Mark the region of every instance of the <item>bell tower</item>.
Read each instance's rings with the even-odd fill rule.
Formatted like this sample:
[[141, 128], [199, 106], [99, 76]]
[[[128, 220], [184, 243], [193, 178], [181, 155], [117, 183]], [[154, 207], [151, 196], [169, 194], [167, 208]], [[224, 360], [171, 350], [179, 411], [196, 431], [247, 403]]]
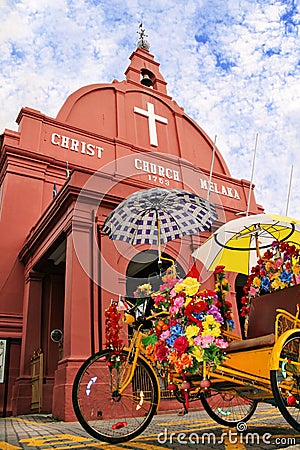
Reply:
[[167, 84], [164, 79], [159, 70], [160, 64], [154, 61], [154, 56], [149, 53], [150, 45], [146, 39], [145, 31], [140, 23], [139, 30], [140, 37], [138, 42], [136, 51], [130, 56], [131, 63], [125, 72], [126, 81], [137, 85], [140, 87], [142, 85], [146, 88], [152, 89], [159, 92], [159, 93], [167, 95], [167, 90], [166, 88]]

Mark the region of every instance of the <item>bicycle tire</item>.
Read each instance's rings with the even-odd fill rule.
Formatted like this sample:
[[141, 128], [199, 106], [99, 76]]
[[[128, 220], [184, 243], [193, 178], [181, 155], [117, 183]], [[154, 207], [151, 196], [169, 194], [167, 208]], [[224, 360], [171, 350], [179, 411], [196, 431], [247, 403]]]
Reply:
[[201, 401], [204, 408], [208, 415], [216, 422], [225, 426], [233, 427], [242, 422], [247, 422], [253, 415], [257, 407], [257, 401], [241, 396], [238, 392], [230, 391], [218, 391], [212, 390], [207, 394], [201, 393]]
[[[299, 355], [300, 349], [300, 332], [296, 332], [288, 337], [282, 346], [279, 357], [279, 366], [278, 370], [270, 370], [270, 377], [273, 394], [276, 404], [285, 420], [296, 430], [300, 432], [300, 371], [299, 367], [300, 359]], [[292, 398], [289, 402], [288, 398], [291, 396]]]
[[108, 364], [114, 354], [111, 350], [102, 350], [86, 360], [79, 369], [74, 380], [72, 395], [73, 407], [77, 418], [82, 427], [92, 436], [98, 440], [114, 444], [129, 441], [143, 432], [149, 424], [158, 407], [159, 397], [159, 388], [156, 376], [146, 360], [139, 355], [134, 376], [131, 382], [122, 394], [118, 394], [118, 387], [132, 366], [129, 360], [127, 350], [122, 350], [119, 355], [119, 368], [113, 368]]

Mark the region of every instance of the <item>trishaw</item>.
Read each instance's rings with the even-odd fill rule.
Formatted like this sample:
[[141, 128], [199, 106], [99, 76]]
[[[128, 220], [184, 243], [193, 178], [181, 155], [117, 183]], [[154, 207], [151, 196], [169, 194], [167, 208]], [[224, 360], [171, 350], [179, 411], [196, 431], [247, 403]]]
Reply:
[[[144, 431], [160, 407], [161, 392], [167, 388], [171, 397], [182, 403], [181, 413], [197, 412], [197, 401], [201, 404], [212, 419], [225, 426], [235, 426], [250, 419], [260, 401], [276, 406], [290, 425], [300, 432], [300, 284], [296, 283], [296, 275], [300, 276], [299, 250], [290, 254], [289, 266], [280, 268], [287, 282], [283, 283], [276, 260], [273, 264], [267, 259], [272, 276], [278, 287], [288, 285], [286, 289], [258, 297], [251, 302], [247, 340], [235, 335], [226, 326], [226, 301], [223, 302], [223, 290], [217, 300], [214, 292], [199, 292], [196, 280], [176, 281], [172, 289], [160, 290], [161, 294], [154, 298], [154, 309], [150, 303], [154, 296], [141, 298], [124, 313], [125, 322], [133, 328], [127, 345], [123, 346], [118, 336], [120, 314], [116, 308], [116, 302], [111, 304], [107, 323], [108, 333], [107, 348], [88, 358], [79, 369], [74, 381], [72, 397], [75, 413], [83, 428], [95, 438], [113, 444], [127, 441], [134, 438]], [[132, 245], [153, 244], [158, 246], [158, 265], [162, 262], [161, 245], [173, 240], [207, 230], [217, 216], [214, 205], [194, 194], [180, 189], [155, 188], [136, 192], [122, 202], [106, 219], [102, 229], [111, 239], [124, 241]], [[214, 255], [213, 248], [215, 242], [230, 250], [241, 250], [239, 256], [232, 258], [235, 263], [244, 257], [246, 248], [258, 252], [259, 248], [269, 248], [271, 241], [284, 242], [292, 236], [300, 244], [299, 230], [295, 230], [295, 220], [285, 223], [288, 218], [261, 214], [231, 221], [216, 231], [203, 252], [207, 256]], [[290, 273], [297, 255], [297, 273]], [[222, 239], [227, 239], [227, 233], [231, 239], [223, 244]], [[253, 249], [251, 243], [252, 237], [256, 239]], [[162, 309], [157, 308], [161, 296]], [[237, 273], [242, 271], [235, 268], [230, 270]], [[164, 309], [167, 302], [171, 309]], [[288, 260], [282, 258], [283, 266]]]
[[[214, 365], [203, 361], [202, 370], [195, 374], [182, 376], [174, 371], [168, 381], [173, 397], [182, 404], [184, 414], [188, 412], [192, 402], [200, 401], [211, 418], [220, 424], [232, 427], [251, 418], [259, 401], [278, 407], [284, 418], [295, 430], [300, 431], [300, 320], [299, 316], [300, 286], [296, 285], [278, 292], [259, 297], [252, 302], [249, 317], [249, 338], [243, 339], [225, 330], [223, 334], [229, 342], [229, 346], [224, 351], [226, 358], [220, 365]], [[87, 359], [76, 374], [73, 390], [73, 404], [76, 415], [80, 423], [87, 432], [97, 439], [111, 443], [120, 443], [134, 438], [144, 431], [159, 408], [162, 383], [160, 376], [160, 368], [151, 362], [146, 355], [142, 340], [147, 334], [147, 325], [149, 318], [146, 313], [149, 299], [145, 298], [142, 302], [131, 307], [124, 315], [126, 322], [130, 324], [134, 332], [127, 347], [116, 350], [117, 346], [103, 350]]]

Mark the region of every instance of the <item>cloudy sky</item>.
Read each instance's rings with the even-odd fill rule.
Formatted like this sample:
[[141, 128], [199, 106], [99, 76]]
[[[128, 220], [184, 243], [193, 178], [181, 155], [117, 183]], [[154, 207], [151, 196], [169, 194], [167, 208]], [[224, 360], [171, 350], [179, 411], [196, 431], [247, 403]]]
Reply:
[[[294, 0], [86, 0], [0, 0], [1, 25], [0, 30], [0, 134], [6, 128], [17, 130], [15, 120], [21, 107], [26, 106], [36, 109], [49, 116], [55, 117], [65, 99], [76, 89], [85, 85], [124, 79], [124, 72], [129, 64], [129, 55], [136, 49], [138, 24], [142, 21], [151, 46], [150, 51], [160, 63], [161, 72], [168, 83], [168, 92], [203, 129], [213, 139], [217, 134], [217, 145], [228, 165], [233, 177], [251, 179], [253, 155], [257, 135], [257, 151], [253, 177], [257, 202], [265, 207], [266, 212], [285, 214], [288, 205], [288, 215], [300, 218], [300, 0]], [[290, 201], [287, 205], [290, 178], [291, 184]]]

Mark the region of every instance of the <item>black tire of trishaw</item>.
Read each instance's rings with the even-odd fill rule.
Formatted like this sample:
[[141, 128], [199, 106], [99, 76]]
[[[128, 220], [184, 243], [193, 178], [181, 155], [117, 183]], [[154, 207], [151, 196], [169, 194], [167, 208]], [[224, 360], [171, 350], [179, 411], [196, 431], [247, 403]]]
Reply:
[[[296, 408], [291, 407], [289, 412], [288, 406], [285, 401], [280, 392], [280, 388], [278, 386], [278, 381], [280, 376], [281, 370], [270, 370], [270, 378], [273, 394], [276, 404], [285, 420], [297, 431], [300, 432], [300, 410], [299, 406]], [[282, 353], [284, 349], [287, 345], [293, 341], [297, 340], [299, 341], [298, 350], [300, 350], [300, 332], [296, 332], [289, 336], [286, 340], [282, 346], [282, 349], [280, 355], [281, 359], [283, 357]], [[297, 400], [298, 406], [300, 401], [300, 375], [297, 374], [297, 388], [298, 392], [297, 396]], [[290, 411], [295, 411], [296, 413], [297, 420], [291, 415]], [[289, 355], [291, 357], [293, 356]]]
[[[251, 418], [255, 411], [257, 407], [258, 402], [254, 400], [236, 395], [234, 396], [234, 400], [238, 399], [242, 399], [249, 402], [249, 406], [247, 410], [243, 416], [242, 414], [237, 421], [237, 419], [233, 420], [226, 419], [225, 413], [223, 418], [221, 414], [216, 413], [217, 408], [213, 408], [210, 404], [208, 399], [212, 397], [207, 397], [205, 393], [201, 393], [201, 401], [204, 408], [207, 413], [210, 417], [212, 419], [216, 422], [222, 425], [230, 427], [236, 427], [238, 423], [247, 422]], [[212, 395], [227, 395], [226, 392], [217, 391], [211, 390]], [[234, 401], [233, 404], [234, 406]]]
[[[127, 433], [120, 436], [111, 436], [107, 433], [103, 433], [90, 425], [84, 416], [81, 409], [79, 396], [80, 394], [80, 385], [85, 374], [89, 374], [91, 380], [93, 371], [92, 366], [97, 363], [100, 359], [109, 359], [108, 357], [112, 352], [109, 350], [102, 350], [87, 359], [80, 367], [75, 377], [72, 390], [72, 400], [74, 411], [79, 422], [84, 429], [92, 436], [98, 440], [114, 444], [125, 442], [135, 438], [143, 432], [147, 427], [156, 413], [157, 412], [159, 395], [159, 387], [155, 376], [152, 369], [144, 359], [138, 356], [137, 367], [141, 367], [148, 378], [149, 384], [151, 387], [151, 395], [153, 400], [149, 404], [149, 410], [145, 412], [144, 417], [141, 418], [141, 423], [137, 423], [136, 428]], [[121, 354], [124, 358], [128, 358], [128, 351], [122, 349]], [[107, 393], [109, 390], [109, 380], [107, 380]], [[86, 391], [90, 386], [85, 385]], [[105, 402], [104, 401], [101, 397], [101, 402]]]

